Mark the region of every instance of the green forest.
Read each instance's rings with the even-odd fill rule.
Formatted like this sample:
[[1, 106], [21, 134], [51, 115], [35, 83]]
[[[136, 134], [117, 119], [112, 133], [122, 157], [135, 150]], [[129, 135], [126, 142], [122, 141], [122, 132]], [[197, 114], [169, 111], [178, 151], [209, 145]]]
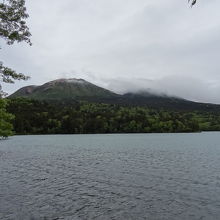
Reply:
[[12, 129], [13, 131], [13, 127], [12, 123], [11, 123], [14, 118], [14, 116], [6, 111], [6, 108], [7, 104], [6, 100], [0, 98], [0, 138], [2, 137], [4, 138], [9, 136], [13, 134]]
[[125, 106], [106, 104], [89, 103], [69, 104], [69, 105], [56, 102], [52, 103], [44, 101], [31, 100], [23, 98], [7, 99], [7, 111], [15, 117], [12, 121], [15, 134], [72, 134], [107, 133], [149, 133], [156, 132], [160, 133], [171, 132], [188, 132], [211, 131], [220, 131], [220, 113], [215, 112], [193, 111], [195, 112], [182, 111], [158, 110], [145, 107]]

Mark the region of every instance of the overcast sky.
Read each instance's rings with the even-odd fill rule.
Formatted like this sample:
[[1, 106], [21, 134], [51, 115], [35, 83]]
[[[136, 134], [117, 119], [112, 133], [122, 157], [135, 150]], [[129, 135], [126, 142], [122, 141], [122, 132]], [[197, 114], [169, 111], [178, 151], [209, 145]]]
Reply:
[[32, 36], [33, 47], [23, 43], [7, 46], [1, 41], [1, 51], [0, 58], [4, 64], [30, 76], [30, 80], [26, 82], [18, 82], [13, 85], [3, 85], [5, 92], [11, 93], [25, 85], [41, 84], [59, 78], [83, 78], [91, 82], [120, 93], [150, 88], [156, 91], [178, 96], [196, 101], [220, 103], [220, 0], [198, 0], [198, 4], [191, 9], [186, 0], [74, 0], [27, 0], [27, 9], [30, 16], [28, 22]]

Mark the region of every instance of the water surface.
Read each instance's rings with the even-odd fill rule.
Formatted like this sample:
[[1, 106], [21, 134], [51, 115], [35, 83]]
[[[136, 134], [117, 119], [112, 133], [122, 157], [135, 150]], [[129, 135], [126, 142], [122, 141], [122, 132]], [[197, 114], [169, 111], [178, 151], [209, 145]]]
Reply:
[[199, 219], [211, 219], [215, 220], [220, 218], [220, 133], [172, 134], [132, 134], [110, 135], [68, 135], [34, 136], [16, 136], [4, 141], [0, 141], [0, 219], [101, 219], [151, 219], [160, 220], [184, 219], [188, 220]]

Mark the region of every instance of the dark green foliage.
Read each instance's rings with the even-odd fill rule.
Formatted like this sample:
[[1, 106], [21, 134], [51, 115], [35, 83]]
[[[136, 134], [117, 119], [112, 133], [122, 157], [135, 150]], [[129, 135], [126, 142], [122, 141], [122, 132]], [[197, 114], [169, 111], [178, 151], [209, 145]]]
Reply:
[[[28, 16], [26, 12], [25, 4], [25, 0], [4, 0], [4, 1], [0, 3], [0, 37], [4, 39], [9, 45], [13, 44], [15, 42], [20, 42], [24, 41], [31, 45], [30, 38], [31, 35], [27, 26], [25, 20]], [[13, 83], [15, 79], [16, 80], [25, 80], [29, 78], [20, 73], [16, 73], [15, 71], [10, 68], [4, 66], [2, 62], [0, 60], [0, 81], [2, 81], [8, 83]], [[1, 83], [0, 86], [1, 95], [2, 94], [1, 87]]]
[[194, 132], [212, 130], [220, 130], [220, 114], [207, 112], [184, 112], [161, 110], [155, 110], [144, 107], [129, 107], [116, 105], [104, 104], [85, 103], [69, 105], [63, 105], [59, 103], [50, 103], [43, 101], [32, 100], [21, 98], [9, 100], [9, 104], [7, 108], [9, 112], [15, 115], [14, 128], [17, 134], [71, 134], [94, 133], [139, 133], [162, 132]]
[[24, 74], [18, 73], [17, 73], [13, 70], [7, 67], [3, 66], [3, 64], [4, 63], [0, 62], [0, 77], [3, 82], [8, 83], [14, 83], [13, 79], [14, 80], [27, 80], [29, 77], [22, 75]]
[[7, 42], [8, 44], [12, 44], [16, 41], [18, 42], [25, 41], [30, 44], [31, 44], [29, 37], [31, 36], [29, 29], [26, 24], [25, 19], [29, 16], [26, 12], [25, 4], [25, 0], [4, 0], [0, 5], [0, 37], [4, 38]]
[[5, 138], [13, 134], [12, 130], [13, 128], [12, 124], [11, 123], [12, 119], [14, 118], [12, 114], [6, 112], [6, 108], [7, 102], [6, 100], [0, 98], [0, 138]]
[[[27, 12], [26, 14], [25, 0], [4, 0], [0, 2], [0, 38], [4, 39], [8, 45], [12, 45], [15, 42], [20, 42], [24, 41], [31, 45], [30, 37], [31, 35], [28, 27], [25, 20], [28, 16]], [[14, 83], [14, 80], [26, 80], [29, 78], [21, 73], [18, 73], [10, 68], [3, 65], [3, 64], [0, 60], [0, 119], [0, 137], [6, 137], [12, 134], [12, 125], [10, 122], [13, 116], [5, 111], [5, 101], [1, 98], [6, 95], [2, 90], [1, 82], [8, 83]]]

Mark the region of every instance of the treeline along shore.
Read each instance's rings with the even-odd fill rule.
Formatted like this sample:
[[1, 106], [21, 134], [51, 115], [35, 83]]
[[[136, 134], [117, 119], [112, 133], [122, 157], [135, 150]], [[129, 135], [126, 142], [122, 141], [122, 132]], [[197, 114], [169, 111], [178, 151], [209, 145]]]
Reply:
[[23, 98], [8, 99], [7, 111], [15, 116], [13, 122], [14, 130], [15, 134], [79, 134], [102, 133], [148, 133], [183, 132], [216, 131], [220, 131], [220, 112], [202, 111], [182, 111], [158, 109], [153, 109], [143, 106], [126, 106], [111, 104], [91, 103], [81, 102], [83, 103], [65, 104], [58, 102], [51, 102], [34, 100]]

